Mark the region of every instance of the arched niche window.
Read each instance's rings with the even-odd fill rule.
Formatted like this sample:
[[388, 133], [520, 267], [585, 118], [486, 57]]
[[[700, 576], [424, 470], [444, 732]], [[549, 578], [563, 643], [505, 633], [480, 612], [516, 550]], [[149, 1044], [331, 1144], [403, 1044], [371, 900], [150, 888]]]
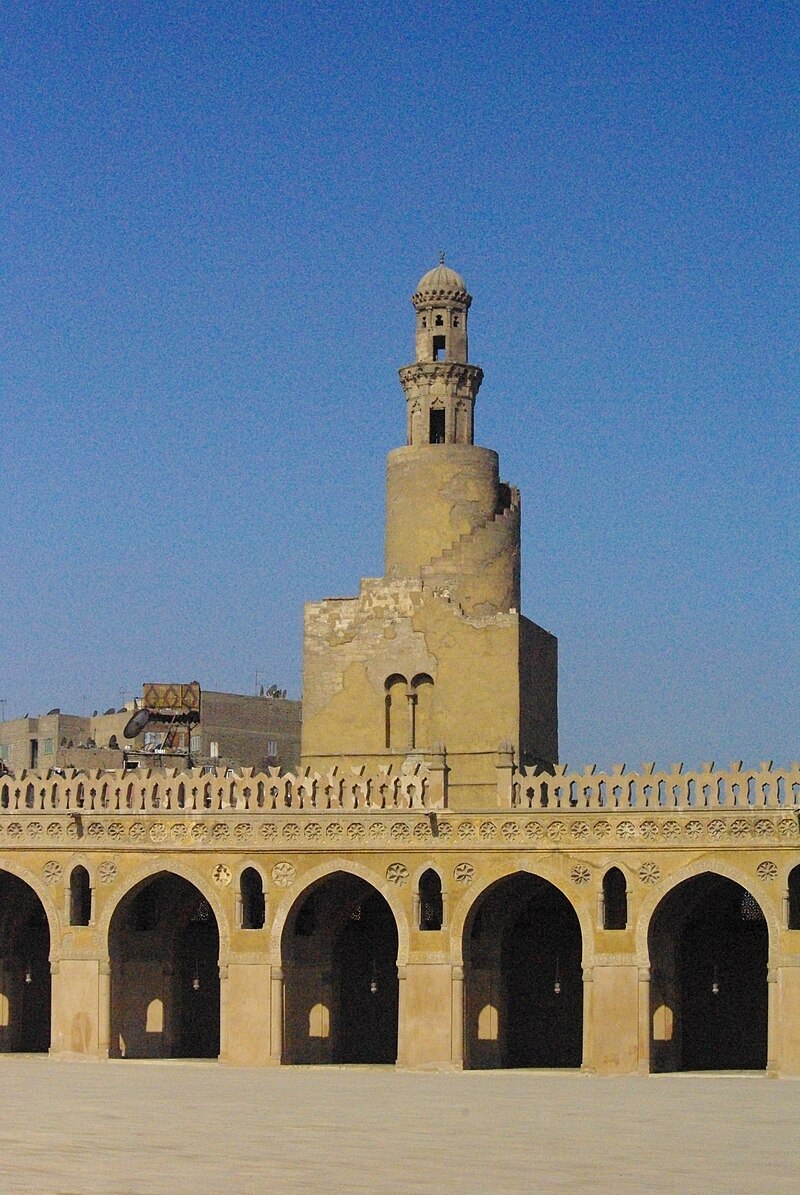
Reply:
[[627, 887], [625, 877], [619, 868], [613, 867], [603, 876], [603, 928], [610, 930], [621, 930], [627, 928]]
[[427, 674], [417, 674], [412, 680], [411, 685], [412, 697], [411, 720], [411, 748], [430, 748], [432, 737], [431, 728], [432, 718], [433, 678]]
[[795, 930], [800, 929], [800, 865], [793, 868], [788, 877], [788, 928]]
[[241, 907], [241, 928], [246, 929], [262, 929], [265, 922], [265, 900], [262, 877], [253, 867], [248, 867], [242, 873], [240, 883]]
[[385, 749], [394, 751], [407, 750], [411, 744], [410, 738], [408, 688], [406, 678], [399, 674], [393, 674], [385, 681]]
[[443, 904], [441, 880], [439, 875], [432, 869], [427, 869], [421, 877], [419, 884], [419, 929], [423, 931], [435, 931], [442, 929], [443, 919]]
[[72, 870], [70, 878], [70, 926], [89, 926], [91, 919], [92, 894], [88, 872], [85, 867], [78, 865]]

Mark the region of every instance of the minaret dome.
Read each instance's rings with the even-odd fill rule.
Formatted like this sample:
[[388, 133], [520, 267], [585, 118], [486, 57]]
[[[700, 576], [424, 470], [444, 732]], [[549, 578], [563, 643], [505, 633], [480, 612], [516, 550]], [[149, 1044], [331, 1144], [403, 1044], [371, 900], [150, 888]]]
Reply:
[[441, 255], [439, 264], [422, 277], [411, 299], [417, 313], [416, 336], [416, 361], [421, 362], [450, 361], [466, 363], [468, 359], [467, 314], [472, 300], [462, 276], [444, 264], [444, 255]]

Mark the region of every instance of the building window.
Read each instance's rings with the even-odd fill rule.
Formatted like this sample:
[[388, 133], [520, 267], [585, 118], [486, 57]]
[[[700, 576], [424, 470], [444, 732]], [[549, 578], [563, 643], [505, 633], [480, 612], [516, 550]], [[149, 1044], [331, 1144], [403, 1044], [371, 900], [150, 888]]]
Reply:
[[788, 928], [794, 930], [800, 929], [800, 866], [795, 866], [789, 874], [788, 881]]
[[198, 734], [196, 735], [192, 735], [190, 739], [190, 749], [191, 753], [196, 754], [200, 753], [202, 744], [202, 736]]
[[161, 732], [144, 732], [144, 749], [157, 748], [162, 745], [164, 736]]
[[609, 930], [624, 930], [627, 926], [627, 901], [626, 880], [620, 869], [613, 867], [603, 876], [603, 928]]
[[43, 746], [43, 754], [48, 755], [53, 755], [53, 738], [45, 738]]
[[385, 746], [388, 751], [408, 750], [410, 746], [408, 700], [408, 688], [406, 678], [399, 674], [394, 674], [385, 681]]
[[77, 926], [89, 926], [91, 919], [91, 913], [92, 897], [88, 871], [82, 866], [76, 866], [73, 870], [70, 877], [70, 925]]
[[275, 740], [268, 740], [267, 745], [267, 754], [270, 756], [277, 756], [278, 750], [278, 742]]
[[434, 361], [439, 361], [446, 350], [446, 337], [443, 335], [434, 335], [432, 341], [433, 357]]
[[430, 411], [430, 427], [429, 442], [432, 444], [443, 444], [445, 441], [445, 413], [443, 409], [435, 409]]
[[419, 929], [423, 931], [437, 931], [442, 928], [443, 920], [443, 904], [441, 882], [439, 875], [432, 869], [428, 869], [423, 873], [419, 883]]
[[242, 872], [240, 884], [241, 908], [241, 929], [262, 929], [265, 922], [265, 901], [262, 878], [254, 868], [248, 867]]

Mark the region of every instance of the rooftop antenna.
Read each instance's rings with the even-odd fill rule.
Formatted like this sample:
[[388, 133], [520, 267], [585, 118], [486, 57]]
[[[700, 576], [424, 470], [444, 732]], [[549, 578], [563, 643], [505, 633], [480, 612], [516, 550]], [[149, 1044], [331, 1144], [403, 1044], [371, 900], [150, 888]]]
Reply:
[[6, 713], [6, 699], [0, 697], [0, 721], [5, 721]]

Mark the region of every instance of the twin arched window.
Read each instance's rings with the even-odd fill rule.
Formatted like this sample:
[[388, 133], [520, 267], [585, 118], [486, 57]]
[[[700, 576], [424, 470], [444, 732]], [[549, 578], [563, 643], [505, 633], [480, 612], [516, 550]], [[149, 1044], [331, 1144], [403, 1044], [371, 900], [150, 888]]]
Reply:
[[402, 674], [393, 674], [385, 681], [385, 746], [388, 751], [405, 751], [431, 747], [432, 734], [433, 678], [424, 672], [414, 675], [410, 684]]

